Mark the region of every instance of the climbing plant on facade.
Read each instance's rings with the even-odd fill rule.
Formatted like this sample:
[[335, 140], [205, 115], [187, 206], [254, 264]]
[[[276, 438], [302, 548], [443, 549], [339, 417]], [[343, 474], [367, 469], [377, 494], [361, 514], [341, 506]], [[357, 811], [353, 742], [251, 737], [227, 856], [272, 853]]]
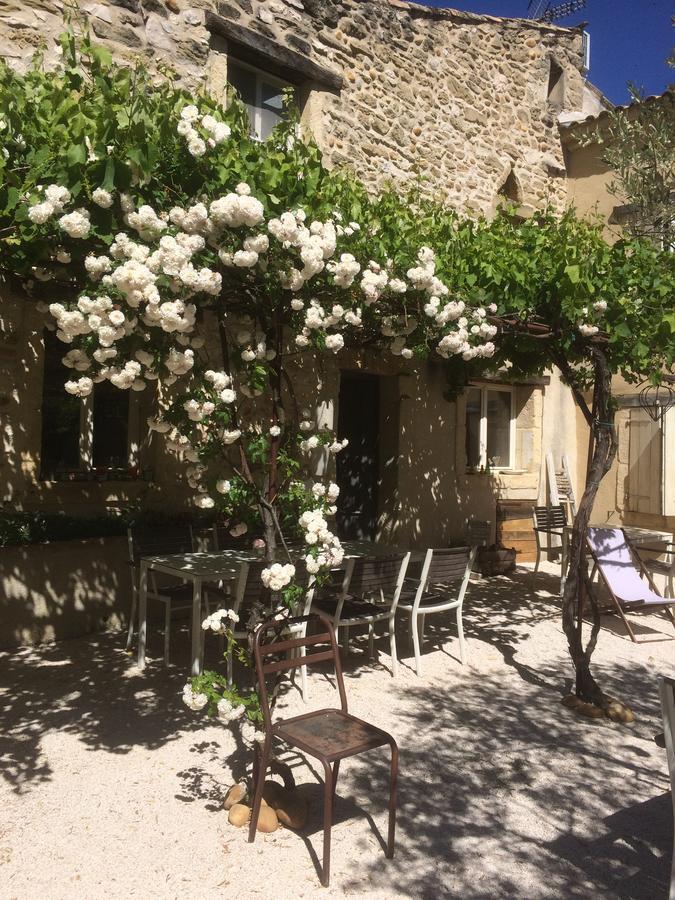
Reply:
[[[300, 569], [319, 580], [342, 561], [343, 549], [331, 525], [340, 493], [330, 476], [315, 478], [316, 455], [335, 456], [345, 443], [316, 416], [322, 389], [316, 361], [339, 356], [344, 349], [391, 354], [410, 365], [423, 365], [427, 356], [443, 360], [456, 390], [478, 373], [509, 363], [515, 373], [559, 366], [596, 435], [596, 454], [572, 544], [573, 574], [566, 589], [564, 621], [576, 669], [578, 691], [596, 703], [604, 702], [588, 666], [597, 630], [585, 651], [572, 613], [582, 571], [580, 535], [595, 494], [593, 483], [608, 469], [615, 446], [608, 378], [613, 371], [641, 378], [672, 364], [675, 324], [668, 302], [675, 280], [672, 259], [641, 243], [606, 246], [595, 227], [566, 216], [543, 214], [517, 228], [502, 216], [491, 222], [463, 220], [428, 197], [423, 185], [402, 196], [393, 189], [372, 197], [350, 173], [325, 169], [315, 143], [301, 138], [292, 112], [266, 143], [250, 139], [244, 110], [234, 102], [224, 109], [205, 93], [188, 93], [169, 78], [115, 65], [105, 51], [68, 33], [62, 38], [63, 64], [57, 73], [46, 73], [39, 58], [24, 76], [0, 68], [0, 125], [3, 147], [0, 199], [0, 270], [7, 281], [41, 306], [64, 347], [64, 362], [73, 372], [64, 389], [83, 398], [102, 380], [121, 390], [152, 392], [156, 408], [147, 425], [181, 461], [197, 507], [217, 511], [235, 537], [247, 535], [265, 549], [269, 563], [262, 576], [265, 587], [288, 609], [304, 592]], [[218, 713], [224, 721], [257, 721], [256, 698], [211, 672], [185, 686], [185, 703]], [[204, 628], [232, 637], [235, 615], [226, 609], [204, 621]], [[298, 560], [285, 551], [289, 536], [306, 546]], [[594, 387], [597, 401], [591, 410], [585, 394]], [[253, 610], [250, 627], [263, 611]]]

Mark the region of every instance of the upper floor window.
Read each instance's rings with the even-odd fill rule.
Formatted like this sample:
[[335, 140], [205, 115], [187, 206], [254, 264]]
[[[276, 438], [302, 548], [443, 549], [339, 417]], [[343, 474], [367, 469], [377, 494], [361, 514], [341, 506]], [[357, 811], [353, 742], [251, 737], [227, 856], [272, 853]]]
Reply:
[[466, 394], [466, 450], [467, 468], [477, 470], [489, 468], [510, 469], [514, 467], [515, 445], [515, 427], [514, 394], [512, 387], [497, 385], [468, 388]]
[[268, 74], [246, 65], [228, 59], [228, 81], [235, 89], [248, 111], [252, 135], [259, 140], [266, 140], [283, 116], [283, 91], [288, 85]]
[[46, 331], [45, 337], [44, 374], [42, 402], [41, 478], [45, 480], [77, 480], [85, 478], [100, 478], [125, 479], [139, 476], [139, 445], [144, 399], [139, 393], [119, 389], [106, 381], [95, 384], [92, 394], [82, 400], [65, 393], [64, 382], [73, 377], [73, 371], [64, 366], [61, 361], [66, 351], [65, 345], [55, 337], [54, 333]]

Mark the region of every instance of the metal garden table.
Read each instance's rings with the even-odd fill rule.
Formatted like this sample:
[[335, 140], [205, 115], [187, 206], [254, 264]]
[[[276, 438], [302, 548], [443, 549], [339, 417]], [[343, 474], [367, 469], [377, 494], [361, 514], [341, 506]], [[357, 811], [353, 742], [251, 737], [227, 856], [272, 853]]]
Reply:
[[139, 601], [138, 665], [142, 670], [145, 666], [145, 659], [147, 624], [147, 595], [148, 571], [153, 570], [193, 584], [192, 615], [192, 659], [191, 670], [192, 674], [199, 674], [201, 670], [201, 626], [202, 594], [204, 585], [216, 582], [233, 583], [238, 578], [243, 564], [260, 558], [244, 551], [226, 550], [218, 552], [200, 552], [144, 557], [140, 559]]

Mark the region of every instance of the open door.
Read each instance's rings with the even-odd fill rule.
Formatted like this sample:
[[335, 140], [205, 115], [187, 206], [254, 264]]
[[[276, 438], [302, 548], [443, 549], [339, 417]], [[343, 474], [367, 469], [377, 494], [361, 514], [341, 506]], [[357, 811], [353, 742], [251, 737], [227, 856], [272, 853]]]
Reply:
[[340, 490], [337, 518], [338, 535], [345, 540], [374, 540], [377, 528], [379, 464], [379, 422], [380, 384], [377, 376], [348, 372], [341, 372], [337, 434], [340, 439], [347, 438], [349, 442], [348, 446], [338, 454], [336, 460], [337, 480]]

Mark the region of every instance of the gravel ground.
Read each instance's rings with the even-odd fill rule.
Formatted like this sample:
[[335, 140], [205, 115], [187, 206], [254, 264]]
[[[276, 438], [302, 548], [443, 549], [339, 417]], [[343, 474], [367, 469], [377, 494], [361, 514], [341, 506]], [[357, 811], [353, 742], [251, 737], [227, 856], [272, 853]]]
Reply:
[[[189, 712], [180, 702], [189, 642], [183, 628], [172, 637], [178, 665], [166, 671], [160, 663], [161, 637], [155, 632], [149, 649], [157, 655], [142, 675], [124, 652], [122, 635], [101, 635], [0, 656], [0, 898], [199, 897], [273, 898], [351, 896], [375, 898], [665, 898], [673, 839], [665, 755], [653, 740], [661, 730], [656, 675], [675, 673], [673, 626], [661, 617], [639, 618], [640, 646], [630, 643], [617, 620], [607, 617], [594, 659], [601, 684], [631, 706], [638, 720], [630, 726], [581, 719], [558, 703], [571, 684], [554, 577], [545, 573], [534, 590], [524, 569], [513, 577], [471, 583], [464, 605], [470, 664], [460, 666], [452, 621], [429, 617], [421, 679], [415, 676], [407, 642], [400, 640], [405, 663], [397, 680], [390, 678], [387, 639], [378, 642], [379, 662], [368, 661], [357, 634], [345, 667], [350, 711], [394, 733], [402, 750], [396, 859], [386, 861], [379, 840], [386, 832], [387, 753], [379, 750], [343, 764], [337, 790], [330, 889], [320, 888], [316, 869], [321, 852], [321, 796], [316, 767], [289, 753], [287, 760], [310, 803], [310, 820], [302, 833], [280, 830], [249, 845], [244, 830], [231, 827], [221, 806], [225, 790], [248, 762], [248, 753], [226, 729]], [[310, 705], [331, 705], [335, 691], [324, 673], [310, 677]], [[302, 701], [293, 689], [285, 699], [287, 708], [301, 710]]]

